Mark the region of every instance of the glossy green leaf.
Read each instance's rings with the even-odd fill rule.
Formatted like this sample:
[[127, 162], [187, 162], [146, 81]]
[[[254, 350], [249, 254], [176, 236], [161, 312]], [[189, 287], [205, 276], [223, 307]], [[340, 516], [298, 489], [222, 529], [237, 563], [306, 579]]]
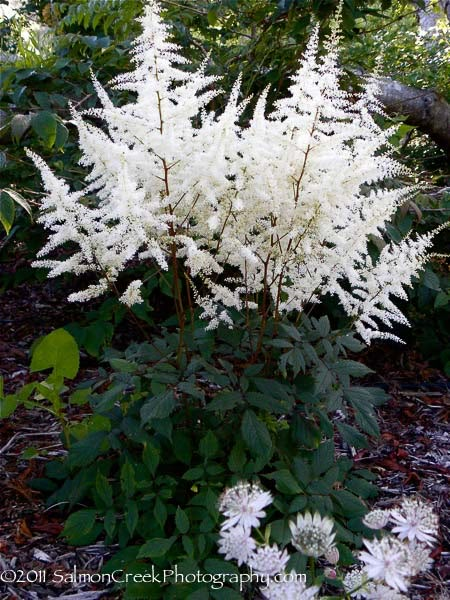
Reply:
[[55, 143], [57, 135], [57, 126], [58, 122], [55, 114], [49, 111], [44, 110], [33, 116], [31, 120], [31, 127], [40, 138], [47, 148], [52, 148]]

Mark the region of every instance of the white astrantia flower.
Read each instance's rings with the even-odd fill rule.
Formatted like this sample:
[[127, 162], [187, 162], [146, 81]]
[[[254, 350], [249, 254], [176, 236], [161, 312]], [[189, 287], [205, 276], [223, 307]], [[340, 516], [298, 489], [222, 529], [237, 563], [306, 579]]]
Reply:
[[410, 542], [416, 540], [432, 546], [435, 543], [438, 532], [439, 521], [431, 506], [418, 498], [404, 498], [400, 507], [391, 511], [391, 520], [394, 525], [392, 531], [397, 534], [400, 539], [408, 539]]
[[424, 544], [413, 541], [409, 543], [407, 548], [408, 552], [408, 565], [410, 574], [413, 578], [420, 573], [429, 570], [434, 562], [430, 554], [430, 550], [428, 546]]
[[[382, 235], [390, 219], [415, 190], [407, 187], [391, 188], [383, 183], [405, 171], [389, 154], [389, 139], [393, 131], [379, 127], [370, 112], [379, 111], [374, 80], [368, 81], [365, 91], [355, 103], [340, 87], [339, 35], [336, 23], [321, 55], [318, 48], [318, 28], [314, 32], [285, 97], [278, 100], [268, 115], [267, 90], [257, 102], [248, 126], [238, 124], [247, 102], [240, 102], [240, 80], [236, 84], [221, 115], [206, 110], [217, 91], [216, 78], [205, 74], [206, 63], [195, 70], [184, 68], [187, 61], [171, 41], [169, 26], [164, 23], [157, 0], [148, 0], [140, 22], [142, 30], [133, 47], [134, 69], [113, 79], [114, 88], [131, 92], [129, 102], [116, 107], [97, 79], [92, 81], [102, 107], [71, 115], [79, 131], [82, 165], [90, 170], [84, 191], [71, 191], [36, 154], [28, 153], [41, 172], [45, 191], [39, 221], [50, 233], [34, 265], [49, 269], [49, 275], [90, 273], [112, 285], [134, 260], [153, 261], [163, 271], [177, 258], [181, 276], [203, 293], [192, 294], [212, 329], [223, 322], [232, 327], [231, 311], [257, 308], [256, 297], [264, 296], [273, 313], [301, 311], [327, 294], [336, 296], [366, 343], [377, 337], [396, 337], [382, 330], [407, 321], [392, 299], [406, 297], [405, 289], [424, 265], [433, 234], [422, 235], [386, 245], [376, 260], [369, 253], [370, 238]], [[71, 296], [71, 300], [87, 300], [107, 292], [108, 286], [94, 284], [86, 290]], [[70, 257], [53, 251], [68, 244], [76, 248]], [[102, 120], [102, 127], [95, 126], [89, 116]]]
[[252, 553], [247, 562], [248, 565], [257, 573], [271, 577], [279, 573], [283, 572], [290, 557], [286, 550], [281, 551], [275, 543], [273, 546], [266, 545], [258, 547], [256, 551]]
[[218, 552], [225, 555], [225, 560], [236, 560], [239, 566], [247, 562], [249, 558], [252, 554], [256, 547], [256, 543], [249, 533], [249, 530], [240, 525], [238, 525], [228, 530], [220, 532], [220, 537], [218, 543], [219, 548]]
[[293, 546], [303, 554], [307, 556], [318, 557], [323, 555], [329, 551], [334, 544], [335, 533], [333, 532], [334, 524], [333, 520], [328, 517], [322, 517], [318, 512], [313, 515], [307, 511], [304, 515], [298, 514], [295, 522], [290, 521], [289, 525], [291, 532]]
[[260, 523], [260, 519], [264, 518], [266, 514], [263, 509], [272, 503], [273, 498], [270, 492], [264, 491], [257, 483], [239, 482], [237, 485], [224, 491], [219, 500], [219, 511], [227, 518], [222, 525], [222, 530], [225, 530], [238, 524], [249, 530], [253, 527], [258, 527]]
[[300, 577], [293, 571], [290, 572], [278, 575], [274, 580], [269, 581], [268, 585], [261, 590], [265, 599], [268, 600], [315, 600], [320, 587], [314, 586], [307, 587]]
[[374, 509], [365, 515], [362, 521], [364, 525], [369, 528], [376, 530], [384, 528], [388, 524], [390, 517], [390, 511], [381, 509]]
[[382, 584], [371, 584], [367, 593], [362, 597], [366, 600], [408, 600], [408, 597], [401, 593], [392, 589], [392, 588]]
[[369, 580], [366, 572], [362, 568], [356, 567], [350, 571], [346, 574], [343, 580], [344, 589], [350, 596], [356, 600], [361, 600], [366, 597], [369, 587]]
[[142, 281], [138, 280], [134, 280], [136, 281], [131, 282], [126, 290], [120, 298], [121, 302], [130, 307], [136, 304], [142, 303], [143, 301], [141, 294]]
[[369, 578], [381, 583], [385, 583], [390, 587], [398, 591], [406, 592], [409, 584], [408, 578], [410, 574], [410, 570], [408, 564], [408, 554], [407, 545], [403, 543], [393, 536], [386, 536], [380, 540], [376, 539], [372, 540], [363, 540], [368, 551], [360, 551], [359, 556], [360, 560], [365, 564], [364, 568]]

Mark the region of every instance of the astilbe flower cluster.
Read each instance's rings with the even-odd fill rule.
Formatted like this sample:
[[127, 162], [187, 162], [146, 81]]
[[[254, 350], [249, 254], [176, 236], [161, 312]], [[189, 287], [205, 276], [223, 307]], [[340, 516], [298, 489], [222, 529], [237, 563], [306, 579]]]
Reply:
[[[279, 99], [269, 113], [265, 93], [257, 100], [250, 123], [238, 125], [247, 101], [240, 101], [238, 80], [222, 113], [217, 115], [206, 109], [217, 92], [215, 78], [206, 74], [206, 63], [194, 72], [186, 72], [186, 60], [169, 40], [169, 27], [163, 22], [157, 2], [150, 0], [140, 21], [143, 29], [134, 46], [134, 70], [114, 78], [112, 86], [132, 93], [134, 100], [116, 107], [95, 77], [94, 85], [103, 108], [73, 114], [82, 153], [81, 164], [90, 169], [85, 189], [76, 192], [55, 176], [40, 158], [29, 152], [41, 172], [47, 194], [42, 201], [40, 221], [51, 233], [35, 264], [49, 269], [49, 275], [93, 273], [97, 280], [82, 291], [69, 295], [69, 301], [82, 301], [106, 293], [132, 261], [153, 261], [162, 271], [178, 261], [211, 328], [223, 321], [232, 325], [229, 309], [255, 308], [261, 296], [263, 309], [274, 314], [303, 310], [306, 305], [319, 302], [324, 294], [336, 295], [364, 340], [395, 335], [378, 330], [381, 323], [390, 328], [394, 322], [406, 323], [406, 319], [392, 301], [392, 297], [405, 297], [404, 289], [423, 266], [433, 235], [424, 235], [385, 245], [376, 261], [369, 256], [368, 245], [370, 237], [382, 238], [386, 223], [412, 192], [412, 187], [388, 187], [382, 183], [402, 173], [402, 167], [386, 151], [391, 130], [381, 130], [371, 115], [379, 110], [374, 82], [368, 81], [364, 92], [354, 102], [340, 87], [341, 70], [338, 64], [339, 36], [337, 21], [321, 55], [318, 50], [318, 31], [316, 27], [286, 97]], [[139, 279], [124, 291], [121, 300], [130, 306], [141, 301]], [[54, 249], [71, 241], [78, 249], [68, 258], [52, 258]], [[103, 121], [102, 129], [93, 124], [91, 116]]]
[[[387, 510], [376, 509], [368, 513], [363, 521], [366, 526], [380, 531], [391, 522], [391, 532], [384, 531], [382, 536], [364, 540], [365, 550], [359, 552], [360, 565], [339, 577], [339, 552], [335, 542], [335, 524], [331, 518], [309, 513], [299, 514], [289, 524], [292, 546], [306, 557], [333, 565], [324, 569], [324, 574], [331, 579], [341, 579], [346, 596], [359, 600], [403, 600], [413, 578], [429, 569], [433, 562], [430, 553], [430, 547], [436, 540], [438, 533], [438, 519], [430, 506], [419, 498], [404, 498], [399, 507]], [[272, 503], [273, 499], [270, 493], [262, 489], [259, 484], [240, 482], [235, 486], [224, 491], [219, 501], [219, 510], [226, 518], [222, 525], [218, 544], [220, 553], [225, 555], [225, 560], [235, 560], [239, 566], [246, 565], [251, 571], [262, 577], [261, 581], [265, 584], [261, 591], [266, 600], [313, 600], [318, 599], [319, 586], [308, 585], [287, 567], [291, 556], [286, 548], [280, 549], [277, 544], [270, 545], [268, 538], [259, 531], [260, 520], [266, 516], [264, 509]]]

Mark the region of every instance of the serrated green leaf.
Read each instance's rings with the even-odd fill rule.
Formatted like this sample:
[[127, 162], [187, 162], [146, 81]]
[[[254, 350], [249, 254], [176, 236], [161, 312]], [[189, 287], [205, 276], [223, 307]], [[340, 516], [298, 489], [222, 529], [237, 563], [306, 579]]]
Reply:
[[368, 448], [368, 442], [365, 436], [353, 427], [347, 424], [338, 422], [337, 424], [337, 428], [341, 435], [344, 441], [348, 443], [351, 446], [357, 449], [364, 448]]
[[153, 513], [156, 520], [162, 529], [163, 528], [167, 519], [167, 509], [163, 501], [158, 497], [157, 496], [155, 503], [155, 505]]
[[447, 305], [450, 301], [450, 294], [443, 292], [439, 292], [436, 297], [435, 300], [434, 304], [434, 308], [440, 308]]
[[263, 410], [277, 414], [285, 414], [291, 407], [287, 402], [283, 402], [272, 397], [258, 392], [248, 392], [245, 397], [249, 404]]
[[131, 497], [134, 493], [136, 485], [135, 476], [135, 471], [133, 465], [127, 461], [123, 465], [121, 469], [121, 473], [120, 477], [122, 490], [127, 497]]
[[169, 538], [155, 538], [146, 542], [140, 549], [138, 553], [137, 558], [155, 558], [165, 556], [168, 552], [172, 546], [176, 539], [176, 536], [173, 536]]
[[104, 445], [107, 440], [107, 431], [95, 431], [78, 441], [73, 443], [70, 448], [70, 452], [67, 461], [71, 468], [85, 466], [91, 463], [102, 453]]
[[149, 444], [145, 444], [143, 449], [142, 458], [145, 465], [153, 476], [155, 475], [160, 459], [160, 450], [156, 448]]
[[238, 472], [242, 471], [244, 466], [246, 462], [246, 454], [242, 442], [237, 442], [233, 447], [230, 453], [228, 460], [228, 466], [232, 472]]
[[178, 530], [181, 534], [185, 534], [189, 530], [190, 524], [188, 516], [186, 512], [178, 506], [176, 511], [175, 518], [175, 523]]
[[108, 507], [112, 506], [112, 501], [113, 497], [112, 488], [107, 479], [101, 472], [98, 472], [96, 478], [96, 486], [95, 488], [98, 495], [104, 504]]
[[261, 422], [252, 410], [247, 410], [244, 414], [241, 427], [241, 433], [243, 439], [253, 456], [268, 458], [272, 451], [272, 441], [268, 430], [265, 424]]
[[299, 485], [296, 479], [288, 469], [280, 469], [276, 471], [263, 476], [267, 478], [275, 481], [277, 489], [283, 494], [289, 494], [287, 495], [297, 494], [301, 494], [303, 491]]
[[116, 524], [116, 515], [114, 510], [110, 509], [105, 513], [104, 522], [104, 528], [106, 532], [109, 537], [112, 537], [114, 533]]
[[203, 477], [205, 472], [203, 467], [195, 467], [193, 468], [188, 470], [183, 474], [182, 478], [189, 481], [199, 480]]
[[65, 524], [62, 534], [71, 543], [76, 544], [78, 539], [91, 532], [95, 523], [97, 514], [96, 510], [90, 509], [84, 509], [86, 510], [81, 510], [74, 513], [69, 516]]
[[109, 362], [112, 368], [116, 371], [123, 373], [133, 373], [137, 370], [138, 366], [137, 364], [120, 358], [110, 358]]
[[343, 359], [342, 360], [336, 361], [333, 365], [333, 370], [339, 375], [349, 376], [356, 377], [363, 377], [368, 374], [375, 372], [365, 365], [359, 362], [351, 360]]
[[350, 518], [361, 516], [367, 513], [367, 507], [363, 504], [359, 498], [350, 492], [346, 490], [333, 490], [330, 495], [336, 500], [341, 507], [345, 517]]
[[200, 455], [207, 459], [212, 457], [216, 455], [219, 448], [219, 444], [217, 439], [215, 435], [212, 431], [208, 431], [204, 437], [200, 440], [199, 447], [199, 451]]
[[364, 479], [354, 477], [346, 480], [346, 488], [350, 491], [364, 499], [376, 497], [378, 492], [378, 488]]
[[285, 349], [289, 349], [293, 347], [293, 346], [292, 342], [282, 338], [277, 338], [270, 340], [267, 345], [274, 347], [275, 348]]
[[312, 462], [311, 466], [313, 474], [316, 477], [329, 470], [333, 466], [335, 457], [334, 450], [334, 443], [330, 440], [321, 444], [314, 452], [312, 456]]
[[207, 404], [206, 409], [208, 411], [215, 411], [220, 412], [230, 410], [240, 403], [242, 403], [242, 396], [240, 392], [234, 391], [224, 391], [217, 394], [212, 401]]
[[147, 423], [152, 419], [163, 419], [167, 417], [172, 413], [176, 406], [176, 402], [173, 390], [167, 390], [162, 393], [149, 398], [142, 407], [140, 413], [143, 424]]
[[136, 502], [132, 500], [128, 500], [126, 504], [125, 511], [125, 523], [130, 536], [134, 536], [133, 535], [137, 526], [139, 516], [138, 514], [138, 510]]

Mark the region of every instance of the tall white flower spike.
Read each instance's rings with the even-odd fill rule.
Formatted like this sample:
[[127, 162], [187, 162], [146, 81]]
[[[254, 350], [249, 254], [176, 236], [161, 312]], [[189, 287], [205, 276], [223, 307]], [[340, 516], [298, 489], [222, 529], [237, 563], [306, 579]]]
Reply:
[[[340, 87], [341, 71], [338, 60], [339, 31], [336, 23], [326, 44], [324, 57], [318, 54], [318, 29], [314, 31], [287, 95], [268, 113], [265, 94], [261, 95], [247, 128], [237, 124], [246, 102], [240, 102], [238, 80], [221, 115], [208, 112], [208, 104], [217, 93], [215, 78], [205, 74], [206, 64], [191, 73], [184, 68], [187, 62], [171, 39], [168, 25], [164, 23], [156, 0], [150, 0], [140, 21], [143, 29], [133, 48], [134, 69], [113, 79], [114, 87], [131, 92], [135, 99], [121, 106], [114, 106], [103, 87], [93, 79], [102, 107], [75, 116], [82, 153], [81, 164], [89, 169], [85, 192], [71, 192], [67, 184], [54, 177], [40, 158], [28, 153], [41, 171], [46, 191], [39, 220], [49, 231], [49, 239], [34, 264], [50, 269], [49, 275], [91, 272], [99, 281], [68, 299], [84, 300], [104, 294], [133, 260], [152, 261], [164, 271], [176, 256], [195, 287], [192, 294], [212, 328], [222, 321], [231, 326], [230, 308], [256, 307], [257, 295], [264, 295], [271, 312], [300, 311], [326, 294], [336, 295], [366, 343], [377, 337], [397, 338], [391, 333], [379, 330], [407, 321], [391, 299], [405, 296], [405, 289], [425, 263], [432, 236], [427, 234], [385, 246], [376, 260], [369, 257], [370, 236], [380, 236], [396, 210], [415, 190], [407, 187], [390, 188], [382, 183], [404, 172], [386, 150], [391, 132], [380, 129], [370, 113], [378, 109], [372, 80], [354, 103]], [[54, 249], [71, 241], [77, 248], [69, 258], [53, 256]], [[121, 297], [125, 303], [140, 299], [136, 284]], [[105, 130], [91, 124], [90, 116], [103, 119]]]

